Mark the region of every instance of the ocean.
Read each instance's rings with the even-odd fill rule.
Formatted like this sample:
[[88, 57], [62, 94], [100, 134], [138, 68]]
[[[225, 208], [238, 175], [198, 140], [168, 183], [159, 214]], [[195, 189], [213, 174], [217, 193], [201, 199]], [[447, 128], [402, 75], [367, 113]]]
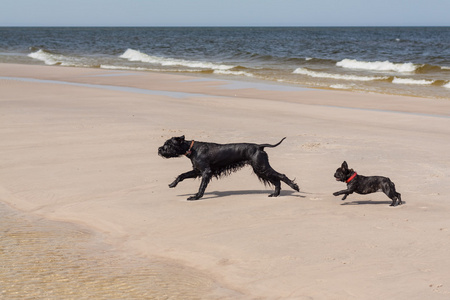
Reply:
[[312, 88], [356, 91], [424, 97], [438, 99], [450, 99], [450, 27], [130, 27], [112, 28], [88, 27], [84, 28], [66, 27], [8, 28], [3, 26], [0, 30], [0, 63], [39, 64], [90, 68], [177, 73], [237, 80], [263, 81], [273, 84], [290, 85]]

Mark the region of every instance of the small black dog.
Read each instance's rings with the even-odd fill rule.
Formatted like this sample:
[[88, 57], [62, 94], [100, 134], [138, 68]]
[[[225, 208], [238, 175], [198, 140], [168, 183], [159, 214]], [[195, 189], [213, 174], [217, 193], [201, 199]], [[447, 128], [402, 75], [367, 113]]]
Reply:
[[341, 167], [337, 169], [334, 175], [337, 181], [347, 182], [347, 189], [343, 190], [333, 193], [334, 196], [345, 195], [341, 200], [345, 200], [349, 194], [355, 192], [359, 194], [368, 194], [380, 191], [384, 192], [392, 201], [391, 206], [396, 206], [396, 204], [402, 205], [401, 194], [396, 192], [395, 185], [389, 178], [380, 176], [373, 176], [367, 177], [357, 174], [353, 169], [349, 169], [345, 160], [341, 166]]
[[281, 188], [281, 180], [293, 189], [299, 192], [299, 186], [283, 174], [278, 173], [269, 165], [268, 156], [264, 149], [266, 147], [277, 147], [285, 138], [275, 145], [265, 144], [240, 143], [226, 144], [221, 144], [193, 141], [186, 141], [184, 136], [168, 139], [163, 146], [158, 148], [158, 154], [165, 158], [169, 158], [178, 157], [184, 155], [192, 161], [193, 170], [179, 175], [168, 187], [173, 188], [181, 181], [188, 178], [194, 178], [201, 177], [202, 179], [199, 190], [196, 195], [190, 197], [186, 200], [196, 200], [202, 197], [209, 182], [213, 176], [217, 178], [224, 175], [228, 175], [246, 165], [251, 165], [255, 173], [264, 184], [271, 184], [275, 186], [275, 191], [268, 197], [275, 197], [279, 196]]

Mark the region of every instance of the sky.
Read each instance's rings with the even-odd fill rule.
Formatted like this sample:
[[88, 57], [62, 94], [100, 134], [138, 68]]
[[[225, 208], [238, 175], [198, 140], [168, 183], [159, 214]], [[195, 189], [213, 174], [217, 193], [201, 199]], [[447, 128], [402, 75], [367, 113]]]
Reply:
[[0, 4], [0, 26], [450, 26], [450, 0], [2, 0]]

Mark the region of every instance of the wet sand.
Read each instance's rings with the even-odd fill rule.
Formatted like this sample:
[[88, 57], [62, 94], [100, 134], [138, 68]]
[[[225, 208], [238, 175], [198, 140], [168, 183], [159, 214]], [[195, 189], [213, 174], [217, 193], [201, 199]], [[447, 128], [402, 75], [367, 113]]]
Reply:
[[0, 298], [5, 299], [220, 299], [214, 293], [215, 283], [199, 272], [177, 265], [170, 265], [161, 261], [151, 261], [142, 257], [130, 256], [118, 251], [103, 241], [101, 235], [71, 223], [51, 221], [14, 210], [0, 203], [0, 259], [1, 263], [0, 274]]
[[[137, 268], [152, 271], [154, 260], [198, 274], [194, 281], [216, 296], [227, 299], [447, 299], [450, 294], [448, 249], [450, 245], [450, 207], [448, 196], [450, 192], [450, 101], [395, 96], [312, 90], [282, 90], [269, 86], [237, 86], [225, 81], [175, 75], [73, 68], [0, 64], [0, 140], [0, 200], [27, 214], [54, 221], [70, 222], [97, 232], [120, 257], [138, 257], [147, 261]], [[184, 157], [166, 160], [157, 155], [157, 149], [168, 138], [182, 135], [197, 141], [275, 143], [286, 136], [286, 140], [277, 148], [267, 149], [272, 167], [292, 178], [301, 186], [299, 194], [283, 184], [280, 198], [267, 198], [272, 189], [261, 184], [249, 168], [210, 183], [202, 201], [185, 201], [198, 190], [199, 180], [186, 180], [172, 190], [167, 186], [177, 175], [190, 169], [190, 162]], [[333, 174], [344, 160], [361, 175], [385, 175], [394, 181], [406, 204], [393, 208], [384, 194], [350, 195], [345, 202], [331, 193], [345, 188], [345, 184], [334, 181]], [[95, 257], [96, 251], [87, 250], [82, 257]], [[16, 78], [38, 79], [33, 82]]]

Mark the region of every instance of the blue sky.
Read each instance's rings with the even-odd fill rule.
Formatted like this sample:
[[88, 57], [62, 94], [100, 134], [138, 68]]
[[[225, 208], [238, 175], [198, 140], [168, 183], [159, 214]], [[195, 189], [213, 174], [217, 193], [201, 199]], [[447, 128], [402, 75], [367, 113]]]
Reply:
[[2, 0], [0, 6], [0, 26], [450, 26], [450, 0], [69, 0]]

